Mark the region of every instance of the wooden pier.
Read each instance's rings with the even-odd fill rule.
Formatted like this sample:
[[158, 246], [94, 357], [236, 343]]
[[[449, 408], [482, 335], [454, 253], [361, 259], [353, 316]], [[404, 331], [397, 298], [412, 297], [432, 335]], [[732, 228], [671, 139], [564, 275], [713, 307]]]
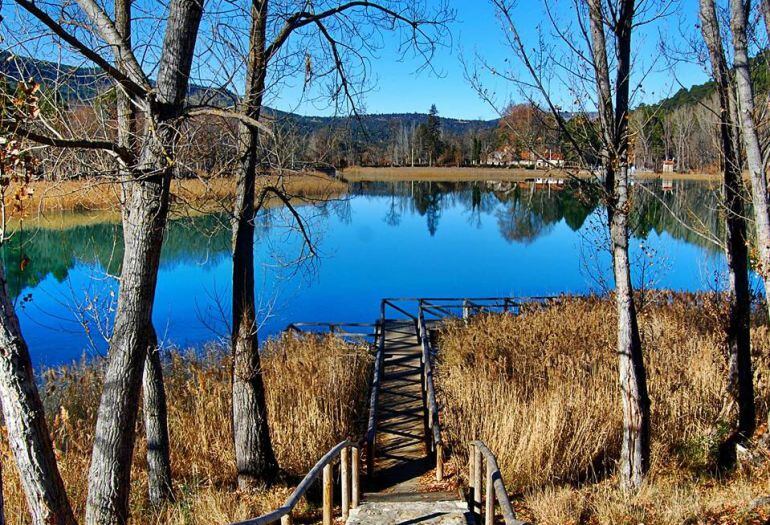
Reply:
[[[498, 514], [506, 525], [524, 525], [515, 517], [493, 453], [479, 440], [468, 444], [471, 463], [468, 478], [470, 485], [467, 491], [435, 492], [424, 488], [430, 479], [442, 480], [445, 454], [441, 431], [440, 411], [433, 380], [433, 362], [436, 352], [429, 335], [429, 326], [447, 316], [466, 317], [487, 311], [497, 311], [518, 315], [523, 302], [509, 298], [479, 298], [415, 299], [383, 299], [380, 317], [376, 323], [294, 323], [287, 328], [296, 331], [325, 328], [344, 337], [371, 336], [375, 362], [370, 394], [370, 411], [367, 431], [360, 443], [342, 442], [326, 454], [308, 474], [282, 507], [268, 514], [233, 525], [265, 525], [279, 522], [283, 525], [290, 525], [293, 510], [313, 482], [321, 479], [323, 490], [323, 525], [332, 525], [334, 505], [333, 468], [339, 464], [341, 517], [350, 525], [412, 525], [417, 524], [444, 525], [466, 525], [479, 522], [483, 516], [484, 525], [493, 525]], [[365, 470], [361, 461], [362, 454], [366, 457]]]

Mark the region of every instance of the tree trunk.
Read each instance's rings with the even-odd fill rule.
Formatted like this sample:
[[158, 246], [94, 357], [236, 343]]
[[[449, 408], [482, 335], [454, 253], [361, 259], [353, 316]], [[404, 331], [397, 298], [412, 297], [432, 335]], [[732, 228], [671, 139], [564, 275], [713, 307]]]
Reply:
[[757, 128], [754, 120], [755, 108], [753, 87], [749, 67], [747, 25], [749, 2], [741, 0], [730, 0], [730, 20], [734, 52], [734, 67], [739, 104], [739, 113], [746, 158], [751, 184], [752, 201], [754, 209], [758, 262], [758, 272], [762, 277], [765, 285], [766, 305], [770, 310], [770, 302], [766, 299], [770, 289], [770, 211], [767, 192], [767, 181]]
[[[149, 499], [154, 504], [158, 504], [172, 496], [171, 473], [166, 400], [161, 363], [157, 346], [157, 338], [151, 323], [148, 329], [150, 336], [143, 377], [143, 388], [144, 414], [147, 445], [147, 459], [149, 471]], [[136, 122], [136, 113], [132, 102], [122, 91], [118, 90], [117, 99], [118, 141], [121, 146], [133, 151]], [[132, 0], [115, 0], [114, 9], [117, 29], [127, 46], [131, 49], [131, 8]], [[130, 172], [122, 166], [123, 177], [128, 178]], [[124, 64], [119, 62], [120, 70], [127, 72]], [[128, 200], [129, 192], [123, 191], [124, 199]], [[129, 188], [126, 183], [122, 188]]]
[[[239, 488], [252, 488], [269, 480], [278, 469], [270, 437], [256, 326], [254, 271], [254, 217], [255, 187], [260, 154], [259, 136], [256, 130], [240, 126], [241, 167], [238, 176], [233, 225], [233, 303], [232, 349], [233, 353], [232, 403], [233, 435]], [[268, 1], [256, 2], [252, 6], [252, 20], [250, 49], [243, 112], [253, 119], [260, 119], [267, 63], [265, 53], [265, 45]]]
[[5, 525], [4, 501], [3, 490], [3, 467], [1, 459], [0, 462], [0, 525]]
[[182, 112], [202, 9], [201, 0], [175, 0], [171, 3], [157, 82], [157, 99], [147, 116], [155, 130], [146, 139], [124, 219], [124, 239], [125, 249], [113, 336], [111, 340], [104, 388], [99, 409], [90, 471], [86, 523], [95, 525], [127, 523], [128, 515], [128, 502], [138, 400], [146, 355], [162, 241], [167, 217], [170, 181], [173, 167], [173, 152], [177, 137], [174, 121]]
[[150, 337], [147, 347], [147, 355], [144, 368], [143, 379], [143, 403], [144, 421], [147, 444], [147, 456], [149, 483], [149, 498], [151, 503], [156, 505], [173, 498], [169, 439], [167, 417], [167, 401], [163, 377], [162, 364], [156, 335], [154, 329], [150, 325]]
[[616, 49], [616, 75], [614, 105], [612, 96], [605, 30], [606, 21], [601, 0], [588, 0], [593, 66], [595, 71], [602, 135], [605, 148], [603, 160], [606, 174], [605, 185], [607, 197], [608, 226], [610, 231], [618, 324], [617, 350], [619, 362], [619, 380], [623, 411], [624, 429], [620, 465], [621, 485], [624, 490], [635, 490], [639, 488], [649, 467], [650, 441], [650, 404], [632, 284], [629, 254], [628, 216], [631, 204], [628, 197], [628, 128], [631, 33], [635, 4], [633, 0], [624, 0], [619, 3], [616, 22], [612, 23]]
[[630, 272], [628, 220], [628, 164], [620, 167], [620, 172], [613, 177], [615, 181], [614, 204], [608, 212], [612, 247], [618, 327], [617, 349], [619, 361], [619, 378], [622, 400], [624, 429], [620, 462], [621, 484], [625, 490], [635, 490], [639, 488], [649, 467], [650, 443], [650, 402], [647, 389], [646, 376]]
[[0, 398], [10, 447], [13, 453], [33, 523], [37, 525], [75, 525], [75, 521], [58, 468], [51, 438], [48, 430], [43, 407], [34, 378], [34, 372], [26, 343], [23, 338], [13, 305], [8, 295], [4, 270], [0, 265]]
[[725, 247], [729, 276], [729, 316], [726, 331], [726, 341], [728, 349], [728, 379], [727, 392], [731, 403], [738, 407], [737, 429], [739, 437], [746, 439], [752, 435], [755, 424], [755, 415], [750, 335], [750, 296], [747, 230], [743, 200], [740, 163], [736, 153], [733, 129], [737, 127], [732, 119], [732, 97], [728, 70], [714, 0], [700, 0], [700, 14], [702, 34], [708, 49], [720, 105], [720, 121], [719, 126], [721, 147], [723, 155], [723, 196], [725, 208], [726, 243]]

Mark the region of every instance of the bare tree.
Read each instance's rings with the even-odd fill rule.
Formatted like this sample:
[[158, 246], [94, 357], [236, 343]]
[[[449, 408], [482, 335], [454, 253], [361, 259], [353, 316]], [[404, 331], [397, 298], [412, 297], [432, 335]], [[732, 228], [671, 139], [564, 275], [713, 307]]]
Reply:
[[125, 246], [118, 301], [105, 378], [105, 386], [99, 408], [89, 479], [89, 488], [86, 523], [125, 523], [128, 518], [129, 482], [135, 436], [134, 432], [143, 372], [152, 330], [151, 317], [161, 249], [168, 211], [170, 182], [174, 167], [174, 152], [178, 137], [178, 121], [184, 114], [188, 83], [203, 5], [200, 0], [174, 0], [170, 3], [156, 81], [153, 85], [115, 23], [95, 0], [79, 0], [78, 4], [93, 33], [97, 35], [112, 52], [114, 65], [69, 31], [33, 1], [17, 0], [17, 4], [33, 16], [58, 38], [108, 74], [142, 112], [145, 124], [139, 155], [116, 143], [91, 141], [86, 139], [64, 139], [16, 127], [17, 135], [49, 146], [111, 151], [130, 174], [123, 221]]
[[[8, 289], [3, 266], [0, 264], [0, 398], [10, 446], [13, 453], [33, 523], [37, 525], [51, 524], [68, 525], [76, 523], [58, 468], [51, 438], [45, 418], [44, 408], [36, 385], [32, 363]], [[3, 213], [0, 243], [5, 240], [6, 219], [6, 189], [12, 179], [28, 180], [33, 167], [31, 156], [14, 136], [13, 129], [0, 131], [0, 175], [2, 182]], [[22, 96], [16, 98], [16, 104], [8, 104], [3, 99], [3, 113], [0, 117], [13, 119], [17, 126], [22, 126], [38, 111], [35, 93], [37, 86], [28, 86]]]
[[[631, 262], [629, 256], [629, 214], [632, 206], [629, 197], [629, 117], [630, 113], [631, 41], [634, 28], [642, 22], [636, 20], [640, 6], [633, 0], [606, 1], [602, 0], [575, 1], [572, 12], [576, 29], [573, 34], [559, 24], [546, 1], [544, 5], [555, 33], [571, 57], [555, 58], [553, 49], [545, 48], [544, 39], [540, 39], [540, 48], [532, 50], [524, 44], [515, 23], [514, 4], [508, 0], [492, 0], [501, 16], [508, 41], [525, 70], [526, 80], [516, 73], [500, 71], [484, 62], [488, 70], [515, 83], [528, 101], [550, 113], [557, 130], [583, 161], [583, 166], [591, 164], [591, 159], [599, 157], [605, 179], [598, 185], [573, 174], [576, 183], [600, 187], [607, 210], [607, 221], [615, 282], [615, 299], [617, 311], [617, 346], [619, 381], [623, 411], [623, 437], [619, 468], [622, 488], [634, 491], [640, 486], [649, 467], [650, 441], [650, 404], [631, 275]], [[598, 115], [596, 120], [589, 118], [579, 119], [587, 129], [577, 129], [565, 119], [564, 112], [550, 92], [551, 79], [564, 73], [571, 82], [566, 86], [570, 94], [577, 99], [583, 113], [588, 113], [585, 102], [593, 102]], [[482, 87], [476, 74], [469, 77], [483, 97], [491, 101], [491, 94]], [[584, 138], [598, 132], [599, 147], [595, 148]]]
[[[166, 398], [161, 361], [155, 331], [150, 320], [151, 325], [148, 330], [148, 344], [143, 376], [143, 408], [145, 432], [147, 443], [147, 461], [149, 469], [149, 496], [152, 503], [156, 504], [171, 497], [172, 489], [169, 436], [168, 432]], [[117, 93], [117, 110], [118, 144], [129, 151], [135, 152], [136, 126], [136, 109], [128, 96], [120, 90]], [[115, 0], [114, 7], [116, 29], [121, 36], [126, 47], [132, 49], [131, 25], [132, 15], [132, 0]], [[128, 73], [123, 60], [118, 60], [118, 66], [124, 73]], [[124, 192], [130, 187], [123, 185]]]
[[[399, 24], [409, 29], [404, 38], [427, 62], [433, 53], [437, 37], [426, 30], [442, 27], [448, 16], [447, 9], [441, 9], [432, 17], [422, 16], [417, 3], [405, 2], [382, 3], [362, 1], [318, 3], [311, 7], [300, 1], [301, 8], [294, 11], [283, 9], [277, 12], [278, 28], [270, 40], [267, 33], [271, 2], [263, 0], [251, 3], [251, 21], [245, 90], [239, 113], [258, 121], [262, 113], [267, 79], [271, 66], [278, 62], [291, 36], [311, 29], [326, 51], [327, 70], [332, 79], [332, 103], [346, 103], [355, 114], [363, 79], [351, 72], [351, 60], [365, 63], [364, 54], [371, 49], [371, 44], [362, 39], [364, 28], [369, 26], [378, 30], [391, 30]], [[233, 305], [232, 313], [233, 389], [232, 397], [233, 431], [239, 487], [248, 488], [270, 480], [277, 467], [269, 435], [258, 344], [254, 278], [254, 226], [255, 200], [258, 207], [269, 194], [279, 198], [293, 214], [312, 252], [312, 246], [301, 218], [295, 211], [285, 190], [280, 184], [266, 186], [256, 195], [256, 177], [270, 173], [271, 162], [261, 143], [258, 129], [243, 125], [239, 133], [239, 165], [233, 221]], [[305, 70], [306, 80], [313, 75]]]
[[[734, 62], [733, 67], [738, 97], [738, 112], [749, 175], [754, 213], [758, 259], [757, 271], [763, 278], [766, 291], [770, 289], [770, 202], [768, 198], [767, 178], [758, 129], [755, 119], [756, 111], [748, 50], [748, 38], [747, 21], [751, 7], [751, 0], [730, 0], [730, 26], [732, 38]], [[767, 307], [770, 308], [770, 301], [766, 301]]]
[[712, 72], [719, 100], [719, 128], [723, 163], [723, 197], [725, 206], [726, 242], [725, 249], [729, 275], [729, 314], [726, 336], [728, 347], [728, 393], [738, 408], [737, 434], [743, 439], [750, 438], [755, 426], [755, 416], [750, 334], [750, 317], [751, 297], [749, 283], [749, 266], [747, 228], [743, 200], [741, 167], [735, 150], [737, 123], [732, 121], [732, 89], [714, 0], [700, 0], [701, 32], [709, 53]]

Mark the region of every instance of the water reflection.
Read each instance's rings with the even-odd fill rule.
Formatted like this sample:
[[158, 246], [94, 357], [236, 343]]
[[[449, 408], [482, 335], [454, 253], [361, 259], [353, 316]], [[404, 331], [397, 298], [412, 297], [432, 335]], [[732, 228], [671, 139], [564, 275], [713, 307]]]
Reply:
[[[431, 295], [494, 295], [584, 292], [592, 287], [581, 266], [581, 247], [592, 231], [603, 232], [604, 211], [597, 196], [569, 181], [558, 184], [529, 180], [525, 182], [410, 182], [353, 184], [346, 199], [300, 208], [309, 223], [322, 257], [311, 264], [295, 264], [306, 252], [288, 214], [280, 209], [266, 209], [257, 216], [256, 256], [261, 301], [268, 306], [260, 334], [264, 336], [278, 332], [290, 321], [309, 320], [370, 322], [376, 315], [378, 301], [382, 296]], [[36, 362], [55, 363], [77, 358], [85, 348], [100, 352], [106, 345], [96, 332], [108, 334], [123, 248], [120, 224], [82, 215], [62, 217], [62, 227], [28, 227], [16, 234], [2, 251], [10, 289], [22, 314], [21, 321]], [[230, 231], [226, 216], [214, 214], [176, 219], [170, 222], [162, 255], [154, 319], [162, 337], [182, 345], [198, 344], [227, 334], [230, 270]], [[705, 286], [703, 261], [722, 262], [719, 246], [711, 240], [723, 238], [714, 186], [674, 181], [670, 184], [651, 183], [635, 187], [632, 226], [638, 248], [640, 240], [652, 240], [656, 250], [672, 260], [672, 268], [657, 285], [694, 290]], [[588, 271], [606, 280], [608, 270], [598, 267]]]
[[[380, 196], [389, 198], [384, 223], [397, 228], [404, 213], [424, 216], [428, 233], [434, 237], [440, 226], [442, 207], [462, 207], [468, 216], [469, 224], [479, 227], [482, 215], [495, 216], [501, 237], [510, 242], [530, 243], [551, 231], [552, 226], [562, 221], [575, 233], [583, 227], [588, 217], [602, 208], [598, 194], [589, 187], [569, 180], [557, 179], [558, 183], [531, 181], [432, 182], [358, 183], [353, 185], [351, 194], [355, 196]], [[720, 221], [718, 210], [718, 186], [709, 183], [665, 180], [636, 184], [633, 192], [634, 208], [631, 220], [632, 234], [639, 238], [645, 238], [653, 231], [659, 235], [665, 232], [676, 238], [717, 252], [721, 248], [711, 240], [723, 239], [723, 225]]]

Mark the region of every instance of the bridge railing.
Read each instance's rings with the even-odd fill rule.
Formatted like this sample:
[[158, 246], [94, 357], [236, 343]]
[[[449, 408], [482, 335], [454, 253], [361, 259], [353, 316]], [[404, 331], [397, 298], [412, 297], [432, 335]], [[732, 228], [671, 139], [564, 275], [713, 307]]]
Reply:
[[436, 478], [438, 482], [443, 480], [444, 455], [438, 404], [435, 389], [433, 370], [433, 358], [435, 354], [427, 328], [421, 300], [418, 304], [418, 332], [421, 345], [422, 379], [422, 390], [426, 416], [425, 421], [426, 448], [429, 453], [435, 454], [436, 470]]
[[499, 506], [506, 525], [527, 525], [522, 521], [517, 519], [504, 484], [495, 456], [482, 441], [473, 441], [470, 445], [471, 450], [469, 472], [469, 480], [472, 491], [472, 500], [473, 512], [480, 518], [483, 513], [485, 525], [493, 525], [495, 521], [495, 501]]
[[374, 473], [374, 459], [376, 452], [376, 433], [378, 417], [377, 407], [381, 382], [384, 356], [384, 335], [382, 322], [378, 322], [376, 332], [375, 343], [376, 347], [374, 367], [370, 390], [369, 409], [369, 414], [367, 430], [363, 440], [366, 447], [366, 454], [367, 476], [371, 479]]
[[460, 317], [466, 320], [473, 315], [484, 313], [510, 313], [517, 316], [525, 305], [543, 304], [555, 298], [550, 296], [538, 296], [536, 297], [521, 297], [461, 298], [427, 298], [421, 300], [424, 312], [437, 319], [447, 317]]
[[280, 521], [281, 525], [292, 525], [292, 512], [317, 479], [322, 478], [322, 525], [332, 525], [333, 521], [334, 484], [333, 471], [334, 464], [339, 460], [340, 472], [341, 503], [343, 519], [347, 519], [350, 509], [355, 508], [359, 505], [360, 495], [360, 484], [359, 480], [360, 464], [359, 447], [347, 440], [338, 444], [323, 456], [308, 473], [280, 508], [255, 518], [231, 524], [232, 525], [266, 525], [276, 523]]
[[350, 340], [362, 340], [370, 342], [375, 342], [378, 323], [355, 323], [313, 322], [297, 322], [288, 324], [284, 331], [288, 332], [321, 334], [330, 333], [342, 338]]

